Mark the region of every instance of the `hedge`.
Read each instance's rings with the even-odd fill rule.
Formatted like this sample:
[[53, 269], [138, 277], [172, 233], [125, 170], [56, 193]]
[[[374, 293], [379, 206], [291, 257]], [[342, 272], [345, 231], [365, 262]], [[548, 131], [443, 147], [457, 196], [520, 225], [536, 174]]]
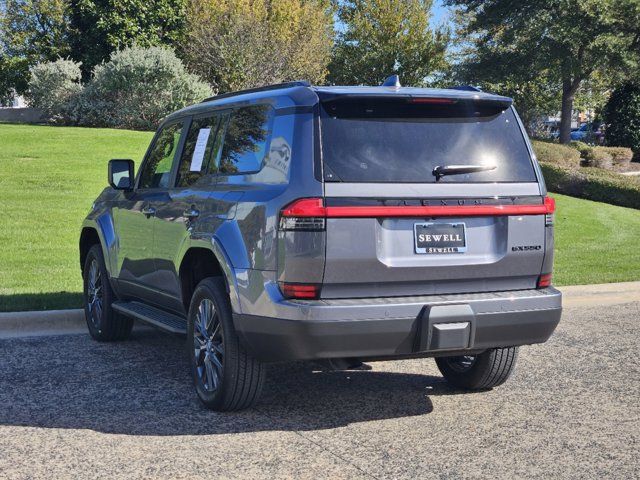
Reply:
[[628, 177], [598, 168], [586, 167], [575, 169], [566, 168], [560, 165], [540, 162], [547, 187], [549, 191], [630, 208], [640, 209], [640, 178], [634, 177]]
[[579, 167], [580, 163], [580, 152], [574, 148], [564, 145], [538, 140], [533, 140], [532, 143], [537, 158], [539, 162], [560, 165], [569, 168]]

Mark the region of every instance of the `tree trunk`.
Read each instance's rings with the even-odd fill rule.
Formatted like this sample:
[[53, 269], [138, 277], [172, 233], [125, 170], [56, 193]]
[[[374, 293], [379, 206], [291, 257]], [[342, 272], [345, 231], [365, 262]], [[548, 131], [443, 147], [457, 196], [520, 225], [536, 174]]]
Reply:
[[563, 82], [562, 101], [561, 110], [560, 133], [559, 139], [561, 144], [566, 144], [570, 142], [571, 124], [573, 105], [575, 94], [580, 84], [580, 80], [578, 79], [570, 80], [572, 79], [564, 79]]

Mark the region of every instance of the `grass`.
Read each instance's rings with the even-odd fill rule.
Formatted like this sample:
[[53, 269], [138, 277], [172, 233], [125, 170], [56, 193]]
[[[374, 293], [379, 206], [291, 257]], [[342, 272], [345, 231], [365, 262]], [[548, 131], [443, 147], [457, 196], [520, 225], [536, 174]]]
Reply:
[[107, 163], [110, 158], [133, 158], [138, 164], [151, 138], [152, 133], [115, 130], [0, 124], [0, 311], [71, 308], [80, 306], [81, 277], [78, 256], [78, 240], [81, 223], [96, 196], [107, 184]]
[[[107, 161], [111, 158], [133, 158], [138, 164], [151, 138], [151, 132], [0, 124], [0, 268], [0, 311], [76, 308], [80, 306], [81, 279], [78, 258], [78, 240], [80, 225], [93, 200], [106, 185]], [[640, 264], [637, 241], [640, 236], [640, 211], [557, 195], [558, 210], [556, 221], [556, 253], [555, 284], [560, 285], [640, 280]]]
[[555, 285], [563, 285], [618, 282], [640, 280], [640, 247], [637, 242], [640, 237], [640, 210], [622, 207], [559, 195], [553, 195], [557, 202], [555, 238], [556, 242], [554, 281]]

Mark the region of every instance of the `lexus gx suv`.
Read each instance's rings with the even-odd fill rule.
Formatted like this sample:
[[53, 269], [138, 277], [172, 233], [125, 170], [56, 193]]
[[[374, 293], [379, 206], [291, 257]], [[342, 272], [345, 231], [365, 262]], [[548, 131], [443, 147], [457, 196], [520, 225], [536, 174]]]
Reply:
[[110, 160], [108, 175], [110, 186], [100, 194], [82, 225], [79, 246], [84, 282], [84, 306], [89, 333], [99, 342], [127, 339], [135, 319], [186, 337], [190, 365], [197, 395], [207, 408], [234, 411], [251, 406], [258, 398], [265, 376], [265, 364], [277, 361], [322, 360], [336, 368], [354, 368], [363, 362], [432, 356], [445, 379], [459, 389], [488, 389], [502, 384], [513, 371], [519, 346], [546, 342], [561, 317], [561, 294], [552, 287], [554, 200], [548, 196], [538, 163], [511, 99], [467, 87], [448, 89], [406, 88], [393, 78], [376, 87], [322, 87], [293, 82], [217, 96], [171, 114], [161, 123], [135, 176], [132, 160]]

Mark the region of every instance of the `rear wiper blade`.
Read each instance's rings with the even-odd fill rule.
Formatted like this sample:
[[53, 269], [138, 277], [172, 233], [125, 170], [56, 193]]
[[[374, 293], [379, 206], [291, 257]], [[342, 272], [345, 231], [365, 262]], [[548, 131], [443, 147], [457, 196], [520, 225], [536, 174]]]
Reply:
[[440, 180], [440, 178], [446, 175], [453, 175], [473, 173], [481, 172], [486, 171], [494, 170], [498, 167], [495, 165], [448, 165], [444, 166], [437, 166], [433, 169], [432, 174], [436, 177], [436, 181]]

